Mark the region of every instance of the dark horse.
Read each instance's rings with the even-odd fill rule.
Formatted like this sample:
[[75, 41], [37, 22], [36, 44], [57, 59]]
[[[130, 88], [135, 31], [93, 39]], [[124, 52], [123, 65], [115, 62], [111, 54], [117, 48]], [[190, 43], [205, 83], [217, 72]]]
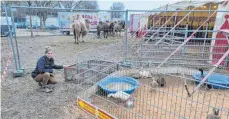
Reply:
[[97, 36], [99, 39], [100, 37], [101, 39], [100, 34], [102, 30], [102, 21], [99, 21], [99, 24], [97, 26]]
[[114, 24], [115, 23], [111, 22], [109, 28], [109, 33], [112, 35], [114, 35], [114, 31], [113, 33], [114, 28]]
[[109, 27], [110, 26], [108, 21], [107, 21], [103, 23], [102, 27], [104, 35], [104, 38], [107, 38], [108, 37]]
[[103, 32], [104, 38], [107, 38], [108, 37], [109, 27], [110, 26], [108, 21], [102, 23], [101, 20], [97, 26], [97, 37], [100, 38], [100, 34], [102, 30]]

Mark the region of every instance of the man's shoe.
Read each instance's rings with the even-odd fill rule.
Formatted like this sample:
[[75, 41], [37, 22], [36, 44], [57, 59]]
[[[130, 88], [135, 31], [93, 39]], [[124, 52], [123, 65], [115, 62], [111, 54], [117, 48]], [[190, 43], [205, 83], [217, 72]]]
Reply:
[[43, 87], [42, 92], [48, 93], [52, 92], [52, 90], [48, 88], [44, 88]]
[[38, 82], [38, 84], [41, 88], [42, 86], [41, 82]]

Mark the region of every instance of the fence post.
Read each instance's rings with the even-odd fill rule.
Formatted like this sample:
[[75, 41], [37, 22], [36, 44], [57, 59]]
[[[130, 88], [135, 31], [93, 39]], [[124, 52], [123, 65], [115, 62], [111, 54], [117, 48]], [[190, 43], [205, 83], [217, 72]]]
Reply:
[[[12, 28], [11, 30], [8, 18], [7, 7], [4, 0], [3, 1], [3, 5], [5, 10], [7, 25], [9, 30], [10, 38], [10, 42], [13, 54], [14, 60], [16, 71], [13, 72], [13, 77], [19, 76], [23, 76], [24, 74], [24, 70], [20, 70], [18, 66], [18, 61], [17, 63], [16, 55], [13, 43], [13, 35], [12, 37], [13, 33], [12, 35], [13, 26], [12, 24]], [[10, 13], [12, 9], [10, 7]]]
[[27, 3], [29, 4], [29, 12], [30, 26], [31, 38], [33, 38], [34, 37], [33, 32], [32, 19], [31, 11], [32, 11], [30, 7], [31, 7], [32, 3], [31, 2]]
[[[228, 66], [229, 68], [229, 57], [228, 55], [225, 59], [224, 64], [225, 69], [226, 71]], [[228, 45], [228, 47], [229, 47], [229, 46]]]
[[5, 1], [3, 1], [3, 5], [5, 10], [7, 25], [9, 30], [10, 40], [10, 42], [13, 53], [15, 66], [17, 71], [18, 68], [17, 63], [17, 62], [14, 49], [13, 46], [12, 34], [12, 30], [10, 29], [8, 17], [7, 11], [7, 7], [5, 3]]
[[[15, 40], [16, 47], [17, 55], [18, 64], [18, 68], [21, 69], [21, 66], [19, 53], [17, 40], [16, 36], [16, 32], [15, 28], [16, 28], [14, 21], [14, 13], [13, 12], [17, 10], [13, 10], [11, 6], [10, 7], [10, 12], [12, 23], [12, 25], [13, 31], [15, 35], [13, 36]], [[16, 9], [15, 7], [14, 9]]]
[[128, 51], [128, 38], [127, 40], [128, 36], [127, 38], [128, 33], [128, 29], [127, 25], [128, 19], [128, 10], [127, 8], [125, 15], [125, 61], [127, 59]]
[[[228, 55], [225, 59], [224, 64], [225, 69], [226, 71], [229, 67], [229, 57]], [[225, 34], [228, 44], [229, 42], [229, 34], [227, 35]], [[228, 47], [225, 49], [229, 49], [229, 44]]]

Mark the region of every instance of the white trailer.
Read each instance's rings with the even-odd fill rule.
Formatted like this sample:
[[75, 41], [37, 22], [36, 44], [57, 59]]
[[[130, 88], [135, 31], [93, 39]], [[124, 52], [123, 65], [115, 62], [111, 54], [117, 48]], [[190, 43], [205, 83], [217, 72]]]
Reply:
[[72, 33], [72, 23], [77, 14], [81, 15], [83, 17], [81, 18], [89, 19], [90, 21], [90, 30], [88, 31], [93, 32], [95, 32], [99, 21], [106, 21], [106, 20], [110, 21], [110, 13], [94, 13], [78, 12], [58, 12], [58, 22], [60, 27], [60, 31], [64, 34], [68, 35]]
[[137, 31], [142, 30], [147, 28], [148, 20], [148, 15], [140, 14], [131, 14], [130, 17], [130, 29], [129, 27], [130, 31]]

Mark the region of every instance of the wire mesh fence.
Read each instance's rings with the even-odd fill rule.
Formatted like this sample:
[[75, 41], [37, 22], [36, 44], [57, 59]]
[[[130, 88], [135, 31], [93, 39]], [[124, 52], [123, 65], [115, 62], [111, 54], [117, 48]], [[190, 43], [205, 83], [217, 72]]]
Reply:
[[[202, 78], [205, 78], [207, 73], [213, 70], [219, 76], [224, 80], [228, 77], [228, 71], [229, 65], [228, 56], [220, 61], [220, 58], [225, 54], [229, 47], [228, 43], [228, 39], [219, 32], [219, 26], [224, 29], [224, 24], [228, 23], [226, 16], [223, 23], [216, 19], [229, 13], [226, 11], [214, 11], [219, 7], [223, 7], [225, 3], [212, 3], [206, 4], [199, 2], [194, 4], [195, 8], [189, 4], [186, 11], [180, 11], [173, 5], [164, 7], [154, 11], [117, 11], [124, 13], [123, 18], [115, 20], [109, 19], [109, 11], [96, 11], [60, 9], [19, 7], [15, 7], [18, 11], [11, 14], [15, 18], [15, 23], [19, 23], [16, 30], [17, 46], [19, 50], [20, 59], [22, 66], [28, 69], [32, 66], [39, 55], [43, 55], [44, 51], [39, 49], [48, 45], [53, 47], [57, 52], [58, 57], [63, 57], [60, 50], [66, 50], [72, 58], [63, 58], [63, 62], [70, 61], [76, 63], [65, 69], [65, 80], [75, 83], [81, 90], [79, 96], [88, 102], [118, 118], [157, 118], [205, 118], [211, 114], [227, 119], [229, 114], [228, 95], [228, 84], [210, 82], [211, 77], [206, 77], [210, 80], [203, 83], [198, 90], [190, 96], [190, 92], [194, 91], [199, 84]], [[90, 33], [85, 37], [87, 43], [91, 43], [98, 38], [97, 34], [98, 26], [99, 21], [114, 23], [120, 21], [125, 21], [125, 25], [122, 24], [121, 28], [117, 30], [109, 30], [108, 37], [116, 37], [120, 40], [116, 43], [112, 43], [105, 46], [98, 45], [93, 45], [94, 49], [83, 51], [76, 54], [70, 52], [78, 47], [75, 46], [73, 37], [64, 35], [72, 35], [72, 30], [71, 25], [76, 14], [80, 14], [83, 18], [91, 20]], [[101, 82], [113, 78], [114, 84], [101, 88]], [[122, 93], [129, 89], [131, 87], [131, 94]], [[136, 78], [134, 79], [125, 78], [126, 76]], [[56, 45], [62, 47], [55, 49]], [[70, 41], [62, 41], [67, 38]], [[214, 65], [219, 62], [219, 66]], [[204, 72], [199, 72], [200, 68]], [[113, 90], [119, 90], [118, 93]], [[128, 19], [131, 22], [127, 23]], [[219, 115], [216, 111], [219, 110]], [[46, 14], [42, 16], [41, 13]], [[28, 56], [29, 53], [33, 54]]]
[[[212, 113], [213, 108], [216, 108], [220, 110], [219, 116], [222, 118], [228, 118], [228, 106], [227, 102], [228, 98], [228, 91], [220, 89], [207, 89], [207, 87], [203, 86], [190, 98], [185, 87], [185, 84], [191, 92], [197, 85], [199, 83], [190, 76], [198, 71], [190, 71], [191, 69], [186, 68], [186, 72], [182, 69], [174, 71], [174, 68], [168, 67], [163, 67], [156, 71], [154, 69], [146, 69], [126, 68], [116, 64], [115, 65], [111, 65], [96, 73], [88, 78], [79, 78], [75, 81], [85, 80], [78, 85], [83, 91], [79, 96], [86, 100], [90, 103], [106, 111], [110, 114], [118, 118], [205, 118]], [[122, 78], [122, 76], [128, 76], [138, 78], [139, 85], [132, 94], [108, 93], [107, 89], [120, 90], [128, 90], [131, 86], [127, 82], [131, 80]], [[122, 79], [114, 82], [113, 86], [106, 86], [107, 90], [101, 89], [101, 85], [96, 82], [107, 79], [109, 78]], [[159, 77], [163, 77], [166, 82], [163, 86], [157, 84], [157, 83], [153, 84], [153, 81], [159, 80]], [[147, 71], [154, 72], [150, 76], [139, 72], [143, 71]], [[223, 88], [226, 86], [209, 83], [205, 83]], [[95, 65], [90, 68], [94, 69], [101, 65]], [[89, 73], [89, 69], [80, 74]], [[185, 75], [180, 75], [183, 71]], [[94, 60], [93, 63], [97, 63]], [[113, 70], [109, 69], [113, 67]]]
[[[201, 23], [191, 26], [187, 21], [191, 19], [193, 22], [198, 16], [188, 19], [188, 17], [193, 11], [189, 11], [179, 18], [177, 22], [170, 24], [170, 27], [167, 26], [171, 19], [164, 17], [156, 19], [162, 23], [157, 26], [154, 26], [148, 30], [138, 29], [135, 32], [131, 29], [129, 29], [130, 34], [128, 36], [128, 55], [125, 59], [125, 62], [115, 62], [119, 65], [119, 69], [109, 74], [104, 78], [98, 82], [94, 82], [94, 85], [90, 87], [84, 88], [85, 92], [81, 96], [92, 104], [104, 110], [118, 118], [206, 118], [214, 115], [215, 117], [228, 118], [228, 105], [226, 101], [228, 98], [227, 84], [218, 83], [214, 83], [209, 80], [215, 80], [208, 76], [209, 81], [204, 82], [198, 90], [189, 97], [189, 93], [195, 90], [200, 81], [194, 78], [197, 74], [201, 78], [200, 68], [204, 70], [202, 78], [213, 69], [217, 67], [212, 75], [221, 75], [225, 78], [228, 78], [228, 65], [224, 63], [229, 61], [225, 57], [222, 61], [218, 60], [225, 54], [228, 49], [228, 44], [223, 43], [227, 41], [226, 37], [221, 38], [213, 37], [215, 35], [221, 33], [218, 31], [213, 31], [209, 26], [211, 22], [205, 22], [209, 19], [214, 21], [214, 16], [209, 15], [206, 19], [202, 18]], [[130, 88], [126, 81], [134, 83], [129, 80], [123, 81], [125, 76], [137, 78], [139, 85], [132, 94], [120, 93], [120, 91], [111, 93], [108, 91], [117, 90], [124, 90]], [[116, 80], [113, 87], [107, 84], [102, 90], [100, 82], [113, 78]], [[220, 66], [215, 66], [216, 62], [220, 62]], [[208, 29], [202, 31], [200, 26], [206, 26], [202, 29]], [[162, 87], [161, 80], [164, 79], [164, 83]], [[214, 10], [211, 15], [215, 15]], [[160, 20], [164, 18], [164, 23]], [[213, 43], [217, 41], [223, 44], [218, 43]], [[153, 13], [148, 14], [152, 15]]]
[[[47, 46], [51, 46], [54, 50], [58, 52], [58, 51], [64, 49], [68, 50], [69, 53], [71, 49], [78, 46], [74, 46], [74, 41], [72, 25], [74, 20], [75, 20], [77, 15], [79, 15], [84, 19], [88, 19], [90, 22], [89, 33], [83, 38], [79, 40], [81, 41], [92, 42], [96, 44], [90, 44], [96, 47], [100, 47], [98, 40], [97, 26], [99, 26], [99, 22], [102, 22], [103, 24], [107, 23], [109, 24], [108, 33], [109, 37], [108, 38], [109, 41], [105, 41], [101, 43], [108, 44], [114, 42], [118, 39], [123, 38], [118, 35], [121, 30], [123, 31], [121, 33], [123, 37], [124, 26], [119, 24], [124, 23], [124, 17], [119, 19], [111, 18], [111, 14], [116, 13], [125, 14], [125, 11], [93, 10], [82, 10], [60, 9], [50, 8], [26, 7], [14, 6], [9, 8], [12, 10], [10, 15], [14, 21], [13, 22], [15, 26], [17, 45], [18, 50], [19, 48], [19, 53], [18, 53], [20, 57], [21, 67], [25, 69], [31, 69], [35, 67], [35, 63], [37, 59], [36, 55], [37, 56], [45, 54], [39, 49]], [[107, 39], [104, 37], [103, 37], [105, 33], [103, 29], [100, 29], [101, 32], [100, 39]], [[27, 58], [29, 52], [32, 53], [30, 62]], [[76, 54], [72, 54], [75, 59], [71, 61], [76, 62]], [[61, 53], [56, 54], [57, 57], [61, 57]], [[111, 24], [113, 24], [112, 28], [110, 28]], [[56, 49], [60, 45], [61, 49], [60, 48]]]

